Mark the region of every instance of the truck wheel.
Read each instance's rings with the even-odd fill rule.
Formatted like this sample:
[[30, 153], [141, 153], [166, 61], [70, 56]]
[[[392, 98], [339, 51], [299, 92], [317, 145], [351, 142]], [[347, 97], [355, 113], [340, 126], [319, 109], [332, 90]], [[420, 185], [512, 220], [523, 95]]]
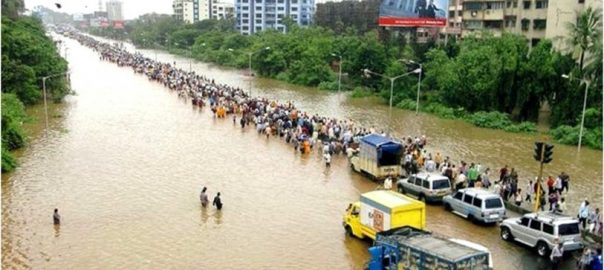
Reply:
[[406, 194], [406, 193], [405, 189], [401, 186], [398, 186], [398, 189], [399, 193]]
[[352, 230], [350, 226], [347, 226], [345, 227], [346, 233], [349, 237], [353, 237], [353, 235]]
[[445, 203], [444, 206], [445, 210], [450, 211], [452, 210], [452, 208], [449, 203]]
[[425, 201], [425, 195], [421, 193], [420, 193], [418, 197], [418, 200], [426, 202]]
[[546, 257], [549, 253], [549, 247], [545, 242], [541, 241], [539, 241], [536, 247], [538, 255], [542, 257]]
[[474, 216], [470, 214], [471, 215], [467, 215], [469, 216], [467, 217], [469, 221], [473, 222], [471, 223], [476, 223], [476, 220]]
[[513, 237], [509, 229], [510, 228], [505, 227], [501, 227], [501, 230], [500, 235], [503, 240], [507, 241], [511, 241], [513, 238]]

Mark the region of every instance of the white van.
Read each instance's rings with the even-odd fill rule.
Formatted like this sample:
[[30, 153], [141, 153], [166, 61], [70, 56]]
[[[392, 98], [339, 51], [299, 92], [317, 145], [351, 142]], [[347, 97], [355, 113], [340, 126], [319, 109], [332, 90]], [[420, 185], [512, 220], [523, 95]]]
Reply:
[[506, 211], [504, 203], [500, 196], [487, 190], [480, 188], [468, 188], [464, 189], [461, 189], [451, 195], [446, 196], [443, 198], [443, 202], [445, 209], [473, 221], [480, 221], [484, 223], [494, 223], [502, 221], [506, 215]]

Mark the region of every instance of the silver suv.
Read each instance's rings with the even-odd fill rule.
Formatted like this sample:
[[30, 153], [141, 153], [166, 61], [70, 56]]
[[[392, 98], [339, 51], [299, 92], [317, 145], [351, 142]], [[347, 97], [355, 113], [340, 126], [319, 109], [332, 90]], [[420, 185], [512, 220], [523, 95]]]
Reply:
[[503, 201], [499, 195], [481, 188], [468, 188], [464, 189], [461, 189], [450, 195], [444, 197], [443, 202], [445, 209], [472, 221], [480, 221], [484, 223], [495, 223], [503, 220], [506, 214], [506, 210]]
[[526, 214], [522, 217], [505, 219], [500, 225], [502, 239], [508, 241], [513, 240], [535, 248], [540, 256], [548, 256], [551, 250], [554, 246], [554, 241], [557, 237], [562, 244], [563, 242], [564, 251], [573, 251], [583, 248], [579, 227], [579, 223], [577, 219], [567, 216], [550, 212], [541, 212], [536, 214], [534, 213]]
[[420, 200], [427, 201], [441, 201], [443, 197], [452, 193], [451, 186], [449, 179], [445, 176], [436, 173], [432, 174], [423, 172], [422, 173], [414, 174], [405, 179], [399, 179], [397, 182], [397, 190], [401, 193], [405, 194], [409, 193], [415, 196]]

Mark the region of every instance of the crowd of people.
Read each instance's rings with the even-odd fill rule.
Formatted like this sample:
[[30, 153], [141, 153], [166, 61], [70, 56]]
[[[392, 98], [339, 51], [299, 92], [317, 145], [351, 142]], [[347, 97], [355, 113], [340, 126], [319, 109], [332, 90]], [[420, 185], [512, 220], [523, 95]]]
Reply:
[[[72, 32], [70, 36], [99, 53], [101, 60], [110, 61], [120, 66], [132, 68], [134, 72], [146, 75], [149, 80], [155, 81], [178, 93], [179, 96], [190, 98], [194, 106], [209, 106], [214, 118], [232, 118], [234, 125], [238, 122], [242, 129], [253, 124], [257, 132], [267, 138], [278, 137], [303, 154], [309, 154], [316, 145], [320, 145], [319, 150], [328, 168], [331, 163], [332, 156], [345, 153], [350, 157], [356, 152], [360, 138], [368, 134], [386, 134], [373, 128], [362, 127], [351, 120], [340, 120], [300, 111], [291, 101], [283, 103], [258, 97], [251, 97], [242, 89], [219, 83], [207, 77], [183, 70], [172, 64], [155, 61], [139, 53], [131, 53], [116, 44], [110, 44], [98, 41], [90, 37]], [[441, 173], [450, 179], [453, 187], [457, 189], [464, 187], [480, 187], [493, 190], [505, 200], [520, 206], [524, 203], [531, 204], [539, 192], [541, 210], [544, 210], [549, 202], [549, 210], [567, 213], [565, 196], [561, 195], [569, 190], [570, 176], [563, 172], [555, 178], [549, 175], [545, 181], [546, 188], [537, 185], [537, 179], [528, 181], [524, 190], [520, 188], [520, 179], [516, 170], [506, 165], [499, 170], [498, 178], [491, 180], [491, 169], [476, 163], [462, 161], [456, 164], [448, 157], [438, 152], [434, 155], [426, 151], [427, 139], [425, 135], [413, 137], [409, 136], [399, 139], [404, 147], [402, 166], [407, 176], [422, 171]], [[585, 201], [581, 205], [578, 215], [584, 227], [601, 235], [602, 229], [601, 215], [598, 208], [592, 211], [589, 207], [589, 202]]]

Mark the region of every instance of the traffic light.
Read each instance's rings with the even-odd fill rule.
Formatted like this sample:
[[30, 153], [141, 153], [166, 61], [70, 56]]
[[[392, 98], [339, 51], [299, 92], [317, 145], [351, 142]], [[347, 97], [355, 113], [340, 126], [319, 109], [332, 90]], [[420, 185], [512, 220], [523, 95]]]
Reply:
[[534, 149], [534, 158], [535, 160], [540, 162], [542, 161], [541, 156], [542, 151], [543, 149], [544, 143], [542, 142], [535, 142]]
[[553, 151], [554, 145], [549, 144], [545, 144], [544, 147], [545, 147], [543, 157], [543, 163], [548, 163], [552, 161], [553, 159]]

